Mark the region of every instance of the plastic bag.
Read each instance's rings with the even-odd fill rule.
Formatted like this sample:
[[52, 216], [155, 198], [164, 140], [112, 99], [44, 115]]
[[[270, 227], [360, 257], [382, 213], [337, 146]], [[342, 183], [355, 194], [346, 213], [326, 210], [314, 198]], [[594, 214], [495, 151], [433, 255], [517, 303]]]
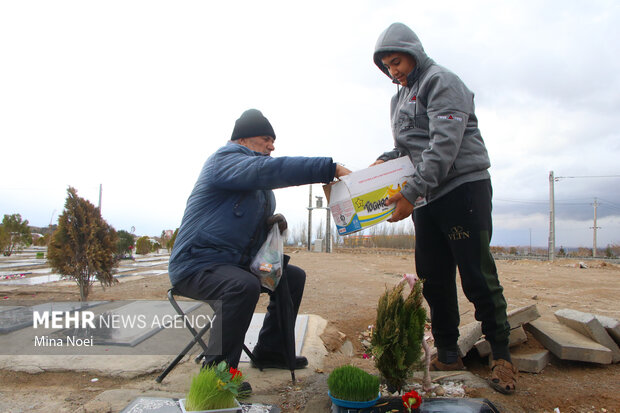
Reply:
[[273, 292], [276, 288], [282, 275], [283, 259], [283, 238], [280, 232], [278, 225], [273, 225], [265, 241], [254, 258], [250, 266], [251, 272], [258, 276], [262, 286]]

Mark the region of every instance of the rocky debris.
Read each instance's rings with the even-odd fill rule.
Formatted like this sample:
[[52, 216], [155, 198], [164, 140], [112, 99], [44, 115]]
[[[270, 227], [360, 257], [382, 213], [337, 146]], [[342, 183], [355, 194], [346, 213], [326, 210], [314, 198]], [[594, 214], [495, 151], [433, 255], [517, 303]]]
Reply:
[[337, 330], [337, 329], [333, 323], [329, 322], [320, 336], [320, 337], [324, 344], [326, 349], [330, 352], [334, 352], [339, 350], [342, 347], [346, 340], [347, 336], [343, 333]]

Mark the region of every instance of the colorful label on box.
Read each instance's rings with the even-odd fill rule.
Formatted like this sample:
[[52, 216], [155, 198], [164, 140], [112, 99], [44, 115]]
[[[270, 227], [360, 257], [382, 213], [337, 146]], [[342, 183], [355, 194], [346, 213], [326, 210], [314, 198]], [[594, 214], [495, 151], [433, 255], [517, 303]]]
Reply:
[[332, 212], [339, 234], [343, 235], [358, 231], [379, 223], [389, 218], [393, 211], [394, 205], [389, 206], [385, 204], [388, 198], [399, 192], [401, 188], [407, 181], [403, 181], [402, 184], [392, 185], [375, 190], [336, 204], [332, 205]]
[[343, 177], [341, 181], [326, 186], [326, 192], [333, 218], [339, 234], [344, 235], [359, 231], [382, 222], [390, 217], [394, 209], [394, 205], [389, 206], [385, 205], [387, 199], [398, 193], [405, 184], [407, 177], [413, 173], [413, 166], [408, 158], [403, 157], [352, 173]]

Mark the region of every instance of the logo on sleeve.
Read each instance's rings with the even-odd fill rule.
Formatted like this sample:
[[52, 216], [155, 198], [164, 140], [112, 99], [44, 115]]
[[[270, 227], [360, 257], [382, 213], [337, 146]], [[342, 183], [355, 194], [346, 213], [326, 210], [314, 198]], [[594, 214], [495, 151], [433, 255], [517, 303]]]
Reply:
[[463, 121], [462, 117], [461, 117], [454, 115], [439, 115], [438, 114], [437, 119], [448, 120], [455, 120], [461, 122]]

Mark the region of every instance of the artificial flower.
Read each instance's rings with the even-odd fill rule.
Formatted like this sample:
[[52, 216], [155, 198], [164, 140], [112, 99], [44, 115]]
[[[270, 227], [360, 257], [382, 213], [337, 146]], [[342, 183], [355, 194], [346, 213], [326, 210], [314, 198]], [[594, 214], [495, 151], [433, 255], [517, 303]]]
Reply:
[[419, 408], [422, 402], [422, 398], [415, 390], [411, 390], [402, 396], [403, 405], [407, 408], [408, 412], [412, 412], [414, 410]]
[[231, 374], [233, 379], [238, 376], [241, 377], [242, 377], [242, 372], [239, 370], [235, 368], [231, 367], [229, 371]]

